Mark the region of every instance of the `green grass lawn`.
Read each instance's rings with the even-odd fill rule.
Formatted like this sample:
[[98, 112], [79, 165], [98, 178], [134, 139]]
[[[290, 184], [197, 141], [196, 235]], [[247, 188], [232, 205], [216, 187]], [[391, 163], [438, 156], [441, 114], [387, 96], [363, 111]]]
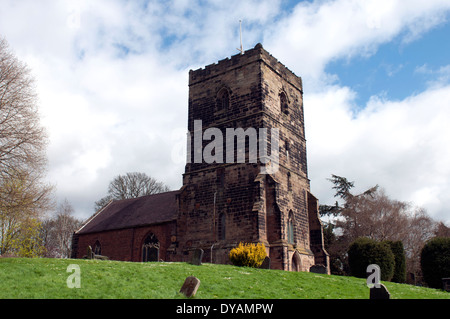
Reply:
[[[185, 263], [167, 263], [163, 262], [143, 263], [74, 259], [54, 259], [0, 258], [0, 298], [48, 298], [52, 299], [63, 298], [164, 298], [168, 299], [185, 298], [179, 291], [186, 277], [192, 275], [200, 279], [201, 284], [195, 298], [232, 298], [255, 299], [264, 298], [339, 299], [368, 299], [369, 293], [365, 279], [350, 277], [326, 275], [303, 272], [292, 272], [220, 265], [205, 264], [196, 266]], [[398, 299], [450, 299], [450, 293], [440, 290], [387, 282], [383, 282], [391, 293], [391, 298]], [[81, 271], [81, 288], [67, 288], [67, 277], [72, 274], [66, 271], [69, 264], [78, 264]]]

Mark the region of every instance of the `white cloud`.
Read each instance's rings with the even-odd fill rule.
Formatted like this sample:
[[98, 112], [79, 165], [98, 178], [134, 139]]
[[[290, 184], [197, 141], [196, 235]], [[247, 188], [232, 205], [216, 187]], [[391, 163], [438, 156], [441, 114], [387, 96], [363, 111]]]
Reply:
[[448, 84], [450, 81], [450, 65], [441, 66], [437, 69], [433, 69], [431, 68], [426, 64], [425, 64], [418, 67], [416, 67], [415, 72], [417, 73], [426, 75], [432, 77], [432, 79], [427, 81], [427, 85], [430, 87], [437, 87]]
[[341, 1], [326, 1], [302, 2], [297, 5], [291, 15], [280, 21], [272, 31], [266, 33], [265, 46], [281, 61], [303, 77], [311, 81], [316, 81], [321, 79], [326, 64], [332, 60], [345, 58], [349, 59], [355, 56], [369, 56], [375, 53], [379, 45], [388, 42], [401, 35], [404, 42], [411, 42], [427, 31], [445, 20], [445, 14], [450, 8], [450, 1], [408, 1], [406, 6], [405, 1], [385, 0], [355, 1], [339, 0]]
[[446, 123], [450, 115], [450, 86], [438, 87], [400, 101], [389, 101], [374, 97], [368, 103], [365, 109], [355, 115], [348, 111], [353, 101], [353, 95], [345, 89], [329, 89], [326, 94], [314, 94], [305, 101], [305, 112], [308, 137], [308, 148], [309, 172], [313, 190], [326, 195], [321, 199], [325, 202], [333, 202], [331, 189], [327, 190], [325, 180], [333, 174], [345, 176], [360, 186], [360, 190], [378, 184], [386, 188], [388, 194], [397, 199], [414, 203], [429, 209], [436, 217], [448, 219], [445, 209], [450, 202], [447, 195], [450, 191], [448, 180], [450, 176], [450, 149], [444, 146], [450, 145], [450, 128]]
[[436, 82], [441, 85], [430, 86], [428, 91], [397, 102], [373, 97], [363, 111], [355, 113], [356, 92], [351, 88], [334, 85], [335, 76], [324, 73], [325, 66], [332, 60], [374, 55], [379, 45], [400, 38], [405, 44], [414, 41], [435, 26], [445, 21], [450, 5], [449, 1], [392, 1], [349, 1], [345, 0], [301, 2], [290, 12], [282, 12], [282, 1], [228, 1], [214, 2], [186, 1], [162, 2], [154, 0], [145, 2], [97, 1], [3, 1], [0, 16], [0, 29], [20, 58], [29, 64], [38, 81], [42, 117], [51, 137], [49, 179], [57, 185], [59, 199], [68, 198], [84, 218], [92, 212], [93, 202], [105, 195], [108, 183], [115, 175], [129, 171], [144, 171], [176, 188], [180, 186], [184, 166], [174, 154], [176, 139], [187, 126], [188, 82], [188, 68], [195, 69], [237, 53], [239, 42], [239, 19], [243, 20], [243, 40], [245, 50], [261, 41], [266, 49], [304, 80], [309, 169], [312, 189], [322, 202], [332, 200], [331, 185], [326, 180], [332, 173], [347, 176], [363, 188], [379, 183], [395, 196], [421, 204], [440, 215], [448, 201], [445, 196], [449, 190], [447, 163], [450, 155], [442, 145], [448, 145], [448, 134], [444, 120], [450, 117], [447, 110], [449, 86], [444, 80], [449, 73], [442, 69]]

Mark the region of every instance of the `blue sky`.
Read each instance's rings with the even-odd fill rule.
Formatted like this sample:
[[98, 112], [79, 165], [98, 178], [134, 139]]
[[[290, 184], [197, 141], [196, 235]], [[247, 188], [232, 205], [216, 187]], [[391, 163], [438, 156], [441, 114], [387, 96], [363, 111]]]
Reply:
[[56, 186], [56, 199], [71, 201], [78, 216], [85, 218], [92, 214], [94, 202], [105, 195], [109, 181], [116, 175], [134, 171], [144, 172], [164, 182], [174, 189], [181, 187], [184, 164], [183, 152], [187, 120], [188, 90], [188, 72], [236, 54], [239, 46], [239, 20], [242, 20], [244, 50], [259, 43], [303, 80], [308, 169], [312, 192], [323, 203], [334, 203], [333, 192], [327, 179], [334, 173], [354, 181], [358, 192], [379, 183], [391, 197], [425, 208], [434, 218], [450, 222], [450, 147], [450, 127], [447, 123], [450, 115], [450, 0], [314, 0], [310, 1], [252, 0], [203, 1], [187, 0], [165, 1], [84, 0], [74, 1], [0, 0], [0, 35], [5, 37], [19, 58], [28, 64], [36, 78], [42, 122], [49, 135], [47, 180]]
[[[431, 82], [436, 78], [437, 72], [441, 66], [450, 65], [450, 23], [446, 22], [437, 26], [418, 39], [410, 43], [404, 43], [400, 34], [393, 41], [379, 46], [374, 54], [367, 57], [359, 57], [352, 59], [339, 59], [329, 62], [324, 70], [328, 73], [336, 74], [338, 84], [351, 87], [357, 94], [355, 101], [359, 107], [364, 107], [372, 95], [378, 95], [391, 100], [401, 100], [411, 95], [417, 94], [427, 89]], [[428, 72], [423, 72], [424, 66]]]

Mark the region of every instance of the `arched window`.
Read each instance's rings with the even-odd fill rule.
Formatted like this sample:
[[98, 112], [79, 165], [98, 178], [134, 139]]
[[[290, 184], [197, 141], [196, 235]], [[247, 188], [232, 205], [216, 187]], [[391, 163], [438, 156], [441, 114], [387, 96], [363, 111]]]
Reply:
[[280, 108], [281, 112], [287, 115], [289, 114], [289, 107], [287, 97], [285, 93], [283, 92], [281, 92], [279, 96], [280, 96]]
[[157, 238], [153, 233], [149, 233], [146, 238], [143, 244], [142, 249], [142, 261], [145, 262], [158, 261], [159, 259], [159, 252], [160, 244]]
[[226, 238], [226, 216], [224, 213], [220, 213], [222, 214], [219, 214], [218, 223], [218, 240], [225, 240]]
[[228, 90], [225, 88], [223, 88], [218, 92], [217, 97], [216, 103], [217, 105], [217, 110], [227, 110], [229, 107], [230, 102], [230, 98]]
[[101, 245], [99, 241], [97, 240], [94, 245], [93, 253], [96, 255], [101, 255]]
[[287, 229], [288, 237], [288, 241], [290, 244], [294, 244], [294, 220], [292, 211], [289, 212], [288, 221]]

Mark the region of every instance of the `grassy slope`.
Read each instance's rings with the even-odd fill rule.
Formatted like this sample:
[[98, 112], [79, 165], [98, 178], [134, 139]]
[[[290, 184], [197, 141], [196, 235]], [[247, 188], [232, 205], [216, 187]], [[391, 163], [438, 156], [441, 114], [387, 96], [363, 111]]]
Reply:
[[[182, 263], [137, 263], [95, 260], [0, 258], [0, 298], [169, 298], [185, 298], [178, 291], [187, 276], [194, 275], [202, 281], [195, 298], [333, 298], [359, 298], [368, 299], [369, 293], [365, 279], [350, 277], [332, 276], [302, 272], [297, 273], [274, 270], [268, 270], [220, 265], [205, 264], [198, 266]], [[428, 299], [443, 298], [450, 298], [450, 293], [439, 290], [385, 282], [392, 298], [424, 298]], [[66, 271], [69, 264], [79, 264], [81, 271], [81, 289], [68, 289], [66, 283], [67, 277], [71, 274]]]

